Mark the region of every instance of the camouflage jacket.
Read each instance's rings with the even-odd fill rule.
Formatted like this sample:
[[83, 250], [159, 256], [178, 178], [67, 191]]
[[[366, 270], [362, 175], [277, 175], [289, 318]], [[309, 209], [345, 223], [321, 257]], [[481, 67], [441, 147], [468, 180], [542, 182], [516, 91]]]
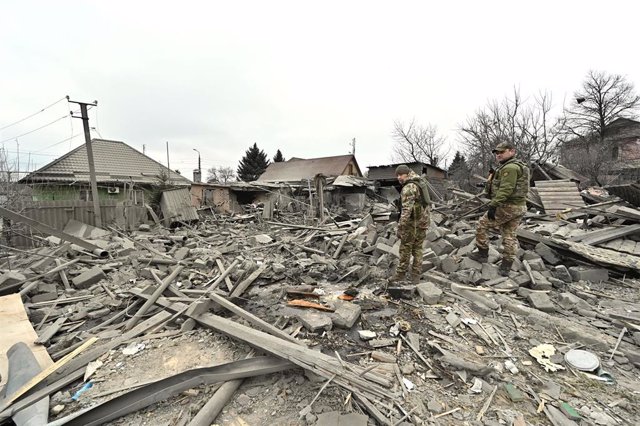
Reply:
[[399, 222], [399, 227], [412, 226], [417, 226], [424, 229], [428, 228], [429, 224], [429, 208], [422, 205], [422, 195], [417, 184], [410, 181], [420, 177], [414, 172], [412, 170], [409, 174], [408, 181], [404, 183], [401, 193], [401, 212]]
[[488, 188], [491, 193], [487, 194], [491, 197], [490, 206], [513, 205], [522, 206], [526, 205], [526, 199], [529, 188], [529, 168], [521, 161], [513, 157], [504, 163], [496, 170]]

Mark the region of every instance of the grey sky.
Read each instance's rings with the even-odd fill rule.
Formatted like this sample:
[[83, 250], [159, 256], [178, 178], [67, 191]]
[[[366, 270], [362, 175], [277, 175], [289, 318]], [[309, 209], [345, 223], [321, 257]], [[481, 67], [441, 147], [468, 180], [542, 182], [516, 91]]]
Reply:
[[[279, 147], [286, 158], [348, 154], [352, 137], [357, 138], [356, 155], [361, 167], [391, 163], [392, 144], [390, 135], [395, 119], [435, 123], [455, 147], [457, 125], [491, 98], [501, 98], [518, 86], [525, 97], [534, 95], [540, 90], [551, 90], [557, 109], [567, 102], [590, 68], [626, 75], [637, 87], [640, 83], [640, 59], [637, 54], [637, 2], [549, 1], [528, 2], [466, 1], [431, 4], [424, 2], [314, 2], [173, 2], [143, 1], [42, 2], [4, 0], [0, 8], [0, 127], [22, 118], [68, 94], [73, 100], [98, 101], [100, 106], [90, 112], [91, 123], [103, 138], [121, 140], [141, 151], [144, 143], [149, 156], [166, 163], [165, 142], [170, 142], [171, 167], [189, 178], [198, 161], [193, 147], [202, 153], [203, 169], [216, 165], [236, 166], [239, 159], [255, 141], [271, 158]], [[73, 135], [69, 118], [19, 139], [21, 170], [25, 169], [31, 151], [31, 167], [43, 165], [82, 143], [83, 136], [46, 148]], [[17, 150], [13, 137], [59, 118], [70, 110], [65, 101], [22, 123], [0, 131], [0, 138], [12, 157]], [[73, 134], [81, 134], [81, 120], [73, 119]]]

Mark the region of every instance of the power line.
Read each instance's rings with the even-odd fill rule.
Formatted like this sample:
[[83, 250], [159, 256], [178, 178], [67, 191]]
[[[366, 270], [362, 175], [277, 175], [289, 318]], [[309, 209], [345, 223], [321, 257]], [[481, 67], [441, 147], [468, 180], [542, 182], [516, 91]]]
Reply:
[[69, 115], [70, 114], [65, 114], [65, 115], [53, 121], [42, 126], [22, 134], [11, 137], [4, 140], [0, 141], [0, 143], [2, 143], [16, 139], [27, 135], [47, 127], [68, 117]]
[[53, 106], [66, 99], [68, 98], [64, 97], [55, 102], [28, 116], [24, 118], [10, 124], [0, 127], [0, 130], [3, 130], [7, 128], [20, 123], [41, 113]]

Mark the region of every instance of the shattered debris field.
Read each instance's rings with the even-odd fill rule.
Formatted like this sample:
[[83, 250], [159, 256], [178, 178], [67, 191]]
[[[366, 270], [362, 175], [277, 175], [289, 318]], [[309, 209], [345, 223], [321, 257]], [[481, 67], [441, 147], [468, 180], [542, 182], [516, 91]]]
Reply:
[[500, 237], [493, 238], [488, 263], [480, 264], [467, 257], [475, 248], [475, 221], [482, 212], [474, 197], [460, 196], [435, 204], [426, 241], [420, 283], [388, 283], [398, 261], [397, 223], [384, 220], [386, 205], [369, 202], [362, 215], [312, 221], [299, 214], [277, 214], [266, 222], [259, 213], [229, 216], [200, 213], [200, 221], [174, 229], [145, 225], [133, 233], [75, 223], [63, 232], [70, 238], [48, 237], [42, 247], [20, 250], [3, 247], [0, 286], [0, 373], [4, 389], [0, 403], [0, 424], [137, 425], [389, 425], [412, 424], [465, 425], [640, 425], [640, 281], [640, 211], [620, 200], [571, 209], [555, 217], [529, 211], [518, 232], [520, 251], [508, 277], [499, 276]]

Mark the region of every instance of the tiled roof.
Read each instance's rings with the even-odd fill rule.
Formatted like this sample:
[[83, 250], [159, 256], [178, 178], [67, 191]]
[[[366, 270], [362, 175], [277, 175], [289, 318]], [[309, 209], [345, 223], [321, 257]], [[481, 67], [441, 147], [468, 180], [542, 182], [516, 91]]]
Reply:
[[258, 179], [259, 182], [292, 182], [310, 179], [320, 173], [327, 177], [334, 177], [342, 175], [347, 167], [350, 161], [353, 160], [356, 166], [357, 176], [363, 176], [353, 155], [343, 155], [341, 156], [324, 157], [311, 159], [292, 159], [288, 161], [271, 163], [263, 174]]
[[[98, 139], [92, 139], [92, 146], [97, 182], [125, 182], [144, 183], [148, 184], [157, 182], [157, 176], [161, 171], [165, 173], [169, 170], [171, 183], [179, 185], [189, 185], [191, 181], [175, 172], [170, 170], [165, 166], [133, 148], [121, 141]], [[89, 169], [85, 143], [68, 153], [23, 178], [20, 182], [89, 182]]]

